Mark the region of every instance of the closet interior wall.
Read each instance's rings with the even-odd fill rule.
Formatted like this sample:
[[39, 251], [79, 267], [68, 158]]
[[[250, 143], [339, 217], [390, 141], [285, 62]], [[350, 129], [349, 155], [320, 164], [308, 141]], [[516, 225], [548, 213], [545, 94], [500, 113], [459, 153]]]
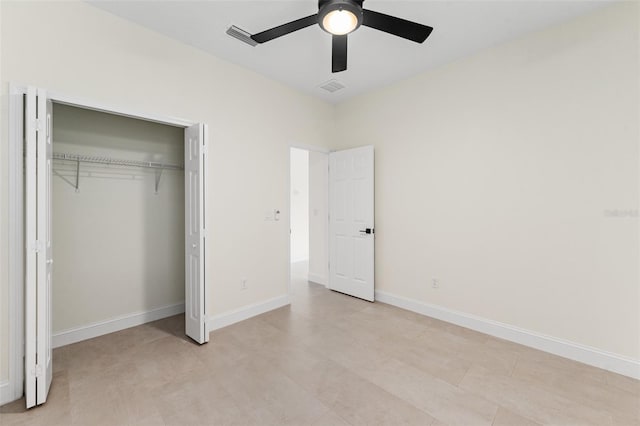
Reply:
[[[55, 159], [53, 170], [53, 336], [66, 331], [80, 329], [101, 322], [184, 303], [184, 171], [153, 168], [101, 164]], [[184, 161], [184, 129], [156, 123], [58, 104], [54, 104], [53, 135], [54, 153], [113, 159], [182, 165]]]

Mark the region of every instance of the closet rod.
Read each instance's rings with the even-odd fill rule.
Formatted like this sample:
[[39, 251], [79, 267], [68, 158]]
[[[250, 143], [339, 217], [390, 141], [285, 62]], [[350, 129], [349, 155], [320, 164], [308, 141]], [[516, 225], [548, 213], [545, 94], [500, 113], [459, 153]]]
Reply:
[[63, 153], [53, 153], [53, 159], [58, 160], [64, 160], [89, 163], [119, 166], [136, 167], [156, 169], [181, 170], [185, 169], [182, 165], [154, 162], [130, 160], [116, 159], [107, 157], [91, 156]]

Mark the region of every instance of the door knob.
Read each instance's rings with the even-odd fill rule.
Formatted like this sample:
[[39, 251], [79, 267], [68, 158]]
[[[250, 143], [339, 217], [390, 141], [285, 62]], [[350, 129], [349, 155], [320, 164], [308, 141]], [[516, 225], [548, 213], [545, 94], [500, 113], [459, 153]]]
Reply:
[[365, 230], [361, 230], [359, 231], [360, 233], [371, 234], [374, 232], [373, 229], [374, 228], [366, 228]]
[[195, 244], [194, 242], [192, 245], [192, 249], [193, 247], [195, 249], [197, 246], [196, 242]]

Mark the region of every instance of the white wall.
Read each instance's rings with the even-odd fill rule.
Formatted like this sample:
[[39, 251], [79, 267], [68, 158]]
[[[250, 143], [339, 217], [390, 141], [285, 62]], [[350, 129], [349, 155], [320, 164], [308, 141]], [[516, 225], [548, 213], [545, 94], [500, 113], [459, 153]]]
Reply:
[[[494, 48], [337, 106], [337, 133], [340, 147], [376, 145], [376, 289], [575, 342], [632, 359], [640, 360], [640, 320], [638, 215], [639, 199], [639, 78], [638, 3], [627, 2]], [[440, 289], [431, 289], [431, 278], [440, 279]], [[624, 217], [613, 217], [615, 211], [632, 211]]]
[[290, 178], [291, 236], [291, 262], [297, 262], [309, 260], [309, 152], [303, 149], [291, 148], [290, 161]]
[[[53, 183], [53, 333], [85, 326], [118, 317], [184, 302], [184, 172], [165, 170], [161, 176], [158, 193], [155, 195], [155, 173], [149, 169], [115, 167], [80, 163], [80, 192], [55, 174]], [[176, 164], [184, 163], [184, 129], [56, 104], [53, 113], [54, 152]], [[53, 169], [75, 184], [75, 163], [55, 160]]]
[[324, 153], [311, 151], [309, 153], [309, 275], [308, 280], [321, 284], [327, 285], [328, 244], [328, 155]]
[[[7, 287], [7, 226], [4, 218], [7, 207], [6, 169], [7, 165], [7, 116], [6, 111], [8, 82], [19, 82], [130, 109], [207, 123], [210, 129], [206, 189], [209, 245], [206, 258], [208, 295], [207, 312], [215, 315], [287, 294], [289, 218], [283, 213], [280, 221], [265, 221], [264, 211], [277, 208], [286, 213], [289, 145], [293, 142], [327, 147], [333, 122], [333, 107], [256, 74], [104, 12], [82, 2], [1, 2], [2, 13], [1, 54], [1, 80], [3, 113], [1, 122], [0, 165], [3, 178], [0, 196], [3, 220], [1, 232], [0, 291], [5, 292]], [[240, 280], [246, 276], [248, 289], [241, 291]], [[7, 348], [6, 336], [0, 347]]]

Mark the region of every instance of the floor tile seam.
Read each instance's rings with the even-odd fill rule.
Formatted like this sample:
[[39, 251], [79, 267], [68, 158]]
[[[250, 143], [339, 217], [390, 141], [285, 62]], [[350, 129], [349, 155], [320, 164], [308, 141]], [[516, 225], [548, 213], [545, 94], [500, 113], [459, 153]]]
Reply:
[[[576, 408], [596, 410], [589, 406], [575, 401], [554, 393], [554, 397], [559, 399], [565, 408], [569, 404], [571, 404]], [[516, 408], [505, 407], [504, 402], [499, 400], [491, 395], [487, 394], [484, 398], [504, 408], [530, 420], [530, 418], [525, 415], [519, 413]], [[463, 383], [469, 371], [468, 371], [460, 382], [460, 389], [467, 391], [474, 392], [474, 390], [464, 386]], [[609, 418], [609, 425], [613, 425], [613, 418], [612, 414], [608, 412], [604, 412], [605, 416]], [[536, 392], [549, 393], [547, 389], [536, 387]], [[506, 376], [502, 376], [512, 380], [522, 382], [522, 380], [517, 378], [510, 378]], [[518, 383], [527, 388], [531, 387], [525, 383]], [[485, 368], [481, 366], [477, 366], [480, 368]], [[539, 422], [532, 420], [535, 423]]]
[[[368, 376], [360, 374], [359, 372], [353, 370], [339, 361], [333, 358], [329, 358], [330, 361], [336, 364], [354, 374], [363, 381], [369, 385], [373, 386], [383, 393], [390, 395], [399, 400], [426, 414], [432, 418], [438, 421], [442, 422], [442, 421], [429, 412], [423, 408], [419, 407], [390, 390], [387, 389], [370, 380]], [[391, 360], [392, 358], [390, 355], [389, 358], [385, 360], [385, 362]]]

